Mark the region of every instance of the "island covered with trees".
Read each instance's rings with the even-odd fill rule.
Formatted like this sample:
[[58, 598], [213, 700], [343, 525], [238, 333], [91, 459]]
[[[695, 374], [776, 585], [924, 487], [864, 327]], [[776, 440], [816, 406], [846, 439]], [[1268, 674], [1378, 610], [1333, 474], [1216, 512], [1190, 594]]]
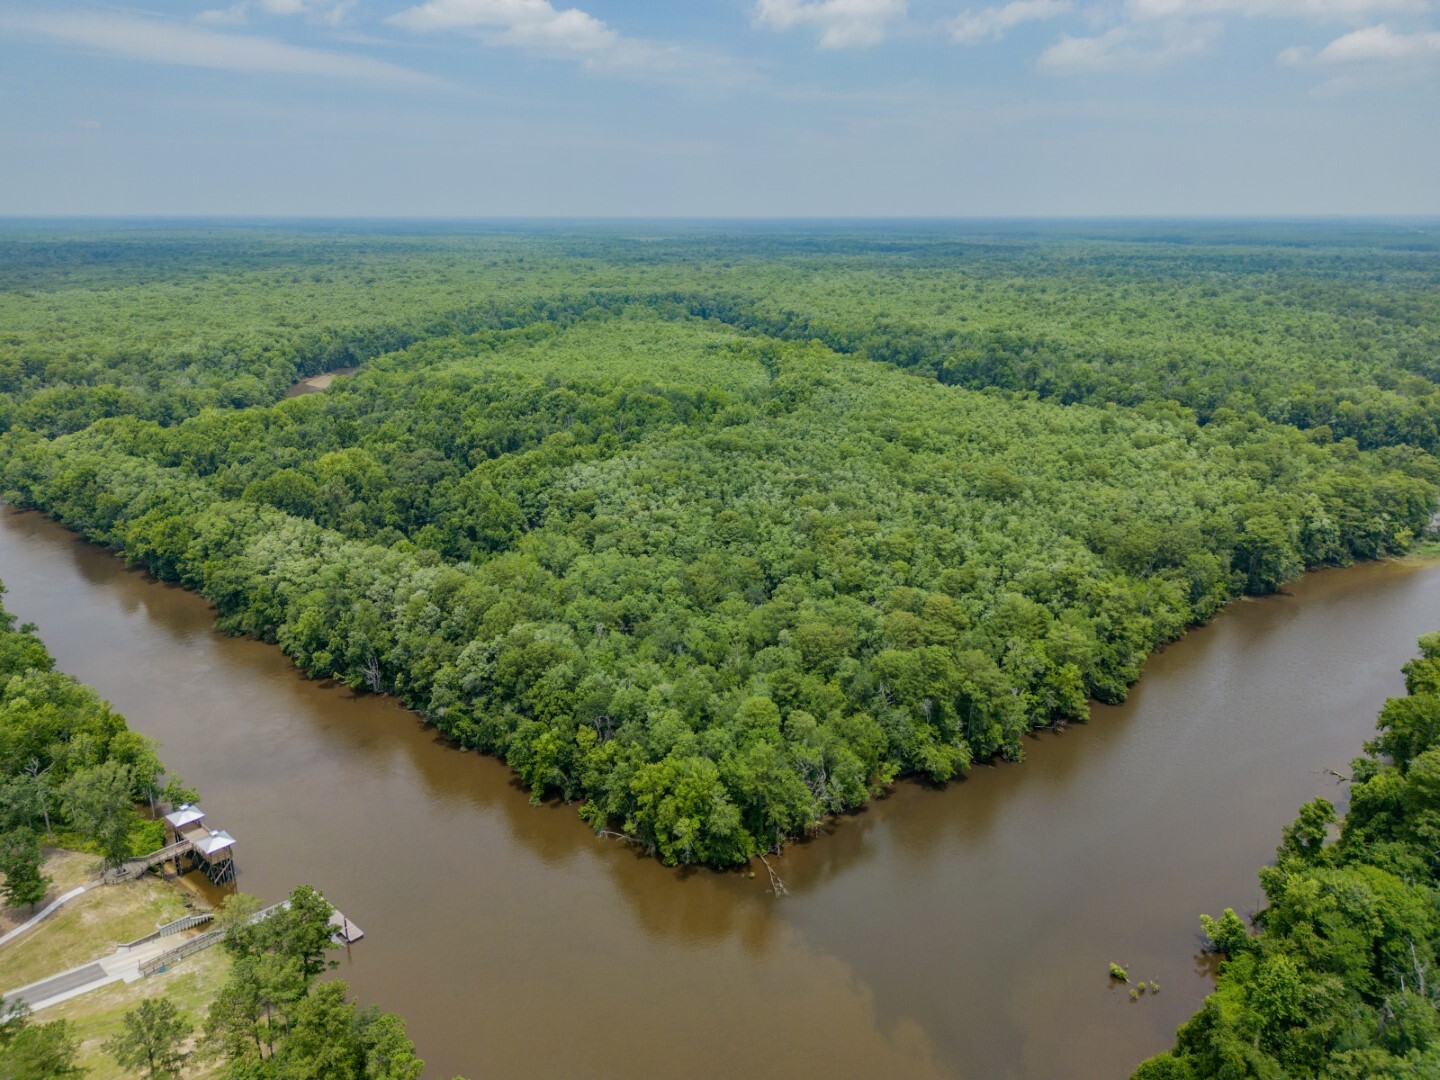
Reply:
[[[1238, 596], [1270, 593], [1307, 568], [1404, 553], [1431, 526], [1440, 479], [1440, 237], [1404, 226], [888, 226], [638, 226], [144, 230], [9, 228], [0, 241], [0, 482], [9, 503], [38, 508], [160, 577], [204, 593], [226, 629], [276, 643], [308, 674], [399, 697], [456, 742], [504, 757], [534, 795], [574, 799], [583, 818], [673, 863], [739, 864], [866, 802], [901, 775], [943, 782], [985, 758], [1023, 756], [1027, 731], [1086, 717], [1089, 700], [1121, 701], [1149, 654]], [[286, 397], [296, 379], [359, 364], [323, 393]]]

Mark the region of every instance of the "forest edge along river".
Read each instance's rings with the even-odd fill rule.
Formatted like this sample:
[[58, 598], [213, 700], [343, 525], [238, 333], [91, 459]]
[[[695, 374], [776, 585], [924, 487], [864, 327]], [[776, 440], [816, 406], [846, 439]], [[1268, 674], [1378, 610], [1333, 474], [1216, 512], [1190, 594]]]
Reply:
[[[902, 782], [892, 795], [772, 859], [790, 894], [771, 896], [764, 874], [667, 869], [623, 844], [596, 836], [562, 803], [532, 807], [501, 761], [453, 750], [397, 703], [304, 679], [275, 647], [219, 634], [204, 599], [149, 578], [38, 514], [0, 510], [0, 571], [17, 617], [35, 622], [62, 669], [95, 686], [138, 730], [161, 740], [166, 761], [201, 792], [207, 811], [244, 840], [239, 887], [273, 901], [299, 880], [313, 883], [368, 930], [339, 969], [360, 999], [403, 1014], [431, 1075], [729, 1076], [733, 1073], [1114, 1078], [1166, 1046], [1212, 984], [1197, 938], [1199, 912], [1252, 911], [1262, 900], [1255, 874], [1302, 803], [1319, 794], [1343, 804], [1345, 791], [1330, 774], [1357, 754], [1385, 697], [1404, 690], [1399, 670], [1420, 634], [1440, 628], [1440, 565], [1386, 562], [1310, 574], [1276, 597], [1237, 603], [1150, 660], [1124, 706], [1095, 706], [1090, 723], [1030, 737], [1023, 765], [978, 766], [943, 789]], [[1105, 975], [1112, 959], [1162, 989], [1135, 1003]]]

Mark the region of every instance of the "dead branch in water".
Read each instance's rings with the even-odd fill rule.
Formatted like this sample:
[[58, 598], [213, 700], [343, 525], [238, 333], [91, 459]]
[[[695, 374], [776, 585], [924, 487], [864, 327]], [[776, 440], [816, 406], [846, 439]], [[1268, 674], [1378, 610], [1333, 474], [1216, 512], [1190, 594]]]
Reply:
[[1324, 768], [1321, 772], [1332, 776], [1341, 782], [1351, 782], [1351, 777], [1342, 774], [1330, 768]]
[[624, 833], [602, 828], [596, 831], [597, 836], [617, 839], [632, 844], [641, 845], [642, 841], [638, 838]]
[[788, 890], [783, 881], [775, 870], [768, 861], [763, 853], [759, 857], [766, 869], [769, 875], [771, 884], [771, 890], [777, 897], [780, 896], [788, 895]]

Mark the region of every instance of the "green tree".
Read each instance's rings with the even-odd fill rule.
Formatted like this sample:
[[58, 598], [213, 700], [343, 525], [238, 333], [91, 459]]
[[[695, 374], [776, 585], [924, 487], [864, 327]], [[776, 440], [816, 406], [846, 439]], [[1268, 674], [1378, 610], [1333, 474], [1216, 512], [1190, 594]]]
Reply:
[[1212, 949], [1232, 958], [1237, 957], [1252, 944], [1252, 940], [1244, 923], [1232, 908], [1226, 907], [1219, 921], [1205, 914], [1200, 917], [1203, 931], [1208, 939]]
[[333, 937], [335, 931], [329, 920], [335, 910], [316, 889], [302, 884], [292, 891], [287, 906], [277, 911], [260, 923], [261, 941], [270, 949], [282, 955], [298, 960], [307, 978], [312, 978], [335, 964], [325, 959], [326, 954], [336, 947]]
[[193, 1030], [193, 1026], [169, 998], [159, 997], [144, 1000], [137, 1008], [126, 1013], [122, 1019], [122, 1030], [104, 1044], [104, 1050], [124, 1067], [136, 1070], [143, 1068], [148, 1079], [177, 1077], [186, 1055], [180, 1049]]
[[306, 995], [307, 981], [300, 962], [294, 958], [269, 953], [239, 958], [210, 1008], [205, 1023], [206, 1039], [229, 1061], [262, 1061], [274, 1055], [277, 1043], [283, 1039], [296, 1006]]
[[238, 892], [226, 897], [214, 921], [215, 929], [223, 932], [223, 944], [237, 959], [257, 955], [263, 951], [262, 931], [257, 916], [264, 906], [259, 898], [249, 894]]
[[73, 1080], [84, 1075], [85, 1070], [74, 1062], [80, 1046], [72, 1022], [60, 1020], [42, 1024], [30, 1023], [28, 1006], [20, 1002], [5, 1004], [0, 1015], [0, 1080]]
[[289, 1032], [275, 1052], [280, 1074], [288, 1080], [346, 1080], [365, 1076], [365, 1051], [358, 1036], [355, 1005], [347, 1001], [348, 985], [339, 980], [319, 984], [297, 1005]]
[[360, 1044], [364, 1057], [364, 1076], [369, 1080], [419, 1080], [424, 1071], [424, 1061], [416, 1056], [415, 1047], [406, 1034], [404, 1019], [392, 1014], [384, 1014], [372, 1007], [359, 1013], [357, 1020]]
[[1303, 805], [1296, 820], [1282, 831], [1283, 840], [1279, 852], [1282, 856], [1289, 855], [1310, 863], [1320, 862], [1324, 851], [1324, 844], [1329, 827], [1337, 821], [1335, 808], [1328, 800], [1318, 798]]
[[61, 799], [74, 826], [83, 836], [95, 843], [108, 866], [118, 866], [131, 856], [130, 835], [136, 819], [132, 795], [133, 782], [130, 768], [115, 761], [107, 761], [75, 772], [61, 787]]
[[38, 838], [32, 829], [23, 825], [0, 835], [0, 873], [5, 874], [4, 894], [9, 903], [16, 906], [29, 906], [33, 909], [45, 895], [52, 881], [41, 872], [42, 854]]

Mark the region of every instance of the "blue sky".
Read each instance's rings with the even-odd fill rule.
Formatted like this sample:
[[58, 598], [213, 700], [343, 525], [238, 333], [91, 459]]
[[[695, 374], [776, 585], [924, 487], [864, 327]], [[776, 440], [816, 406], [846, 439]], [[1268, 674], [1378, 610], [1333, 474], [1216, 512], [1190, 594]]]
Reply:
[[226, 0], [132, 3], [0, 2], [0, 214], [224, 214], [441, 216], [552, 215], [1041, 215], [1440, 214], [1440, 0], [576, 0]]

